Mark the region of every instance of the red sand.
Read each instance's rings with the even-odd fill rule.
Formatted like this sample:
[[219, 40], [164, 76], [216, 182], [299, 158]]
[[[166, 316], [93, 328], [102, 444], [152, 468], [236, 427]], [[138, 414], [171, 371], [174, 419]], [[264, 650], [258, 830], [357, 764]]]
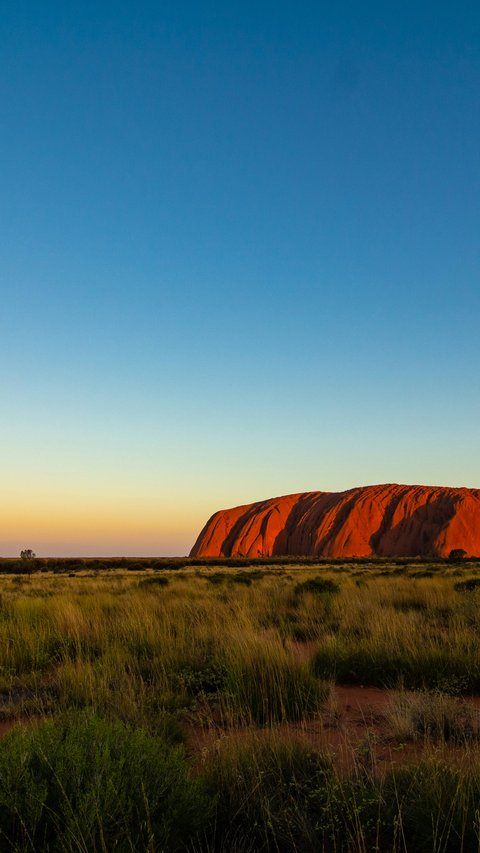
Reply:
[[[362, 766], [374, 773], [385, 773], [397, 764], [403, 764], [420, 759], [424, 755], [435, 756], [454, 763], [460, 763], [471, 760], [474, 753], [478, 756], [478, 743], [470, 745], [467, 752], [465, 745], [447, 741], [434, 742], [420, 737], [416, 740], [398, 741], [392, 735], [386, 717], [394, 692], [386, 689], [356, 686], [336, 686], [332, 688], [331, 700], [319, 716], [296, 723], [285, 723], [270, 727], [226, 728], [211, 722], [204, 726], [193, 723], [186, 727], [187, 751], [196, 763], [202, 764], [212, 752], [216, 753], [230, 743], [258, 741], [264, 738], [268, 740], [272, 734], [287, 740], [294, 740], [316, 751], [331, 755], [337, 770], [344, 772]], [[480, 711], [480, 697], [463, 697], [465, 702]]]

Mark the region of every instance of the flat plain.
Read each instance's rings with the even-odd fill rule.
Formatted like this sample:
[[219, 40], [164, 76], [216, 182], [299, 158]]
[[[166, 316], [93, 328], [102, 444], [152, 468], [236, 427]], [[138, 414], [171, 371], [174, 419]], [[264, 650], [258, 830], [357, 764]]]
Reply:
[[475, 561], [276, 561], [93, 561], [36, 561], [27, 566], [10, 560], [0, 563], [0, 820], [1, 849], [17, 851], [230, 851], [343, 851], [347, 853], [471, 853], [480, 847], [480, 563]]

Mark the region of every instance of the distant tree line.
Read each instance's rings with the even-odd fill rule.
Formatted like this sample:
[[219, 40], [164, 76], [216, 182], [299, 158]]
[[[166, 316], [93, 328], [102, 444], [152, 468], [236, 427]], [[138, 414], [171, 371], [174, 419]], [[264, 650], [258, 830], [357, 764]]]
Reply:
[[179, 570], [192, 567], [211, 567], [242, 568], [267, 566], [271, 568], [296, 565], [309, 566], [371, 566], [377, 568], [385, 566], [409, 566], [415, 563], [428, 564], [439, 564], [461, 562], [480, 562], [480, 557], [466, 557], [466, 552], [462, 549], [454, 549], [447, 558], [427, 556], [386, 558], [374, 557], [327, 558], [296, 556], [281, 556], [252, 558], [242, 557], [205, 557], [201, 558], [177, 557], [170, 558], [126, 557], [95, 558], [55, 557], [37, 557], [31, 549], [24, 549], [18, 558], [0, 558], [0, 573], [24, 573], [41, 572], [74, 573], [82, 571], [95, 572], [105, 572], [115, 570], [135, 571], [156, 570]]

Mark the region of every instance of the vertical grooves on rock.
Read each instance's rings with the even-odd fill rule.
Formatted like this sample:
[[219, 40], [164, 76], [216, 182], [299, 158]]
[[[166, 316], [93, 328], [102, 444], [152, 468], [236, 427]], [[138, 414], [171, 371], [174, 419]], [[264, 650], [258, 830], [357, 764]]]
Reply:
[[462, 549], [469, 555], [480, 555], [480, 490], [475, 489], [387, 484], [355, 488], [341, 493], [313, 492], [290, 495], [216, 512], [206, 524], [192, 549], [191, 556], [325, 556], [329, 557], [447, 555], [451, 550]]

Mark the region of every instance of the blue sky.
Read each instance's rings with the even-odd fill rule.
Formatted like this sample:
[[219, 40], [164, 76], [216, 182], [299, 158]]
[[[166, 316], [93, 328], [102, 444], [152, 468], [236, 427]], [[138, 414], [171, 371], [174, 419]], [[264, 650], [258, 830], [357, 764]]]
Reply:
[[0, 516], [0, 555], [32, 547], [39, 553], [186, 553], [207, 516], [217, 508], [301, 490], [337, 490], [380, 481], [480, 486], [479, 421], [480, 10], [475, 3], [328, 4], [320, 3], [32, 3], [19, 1], [0, 12], [1, 335], [2, 385]]

